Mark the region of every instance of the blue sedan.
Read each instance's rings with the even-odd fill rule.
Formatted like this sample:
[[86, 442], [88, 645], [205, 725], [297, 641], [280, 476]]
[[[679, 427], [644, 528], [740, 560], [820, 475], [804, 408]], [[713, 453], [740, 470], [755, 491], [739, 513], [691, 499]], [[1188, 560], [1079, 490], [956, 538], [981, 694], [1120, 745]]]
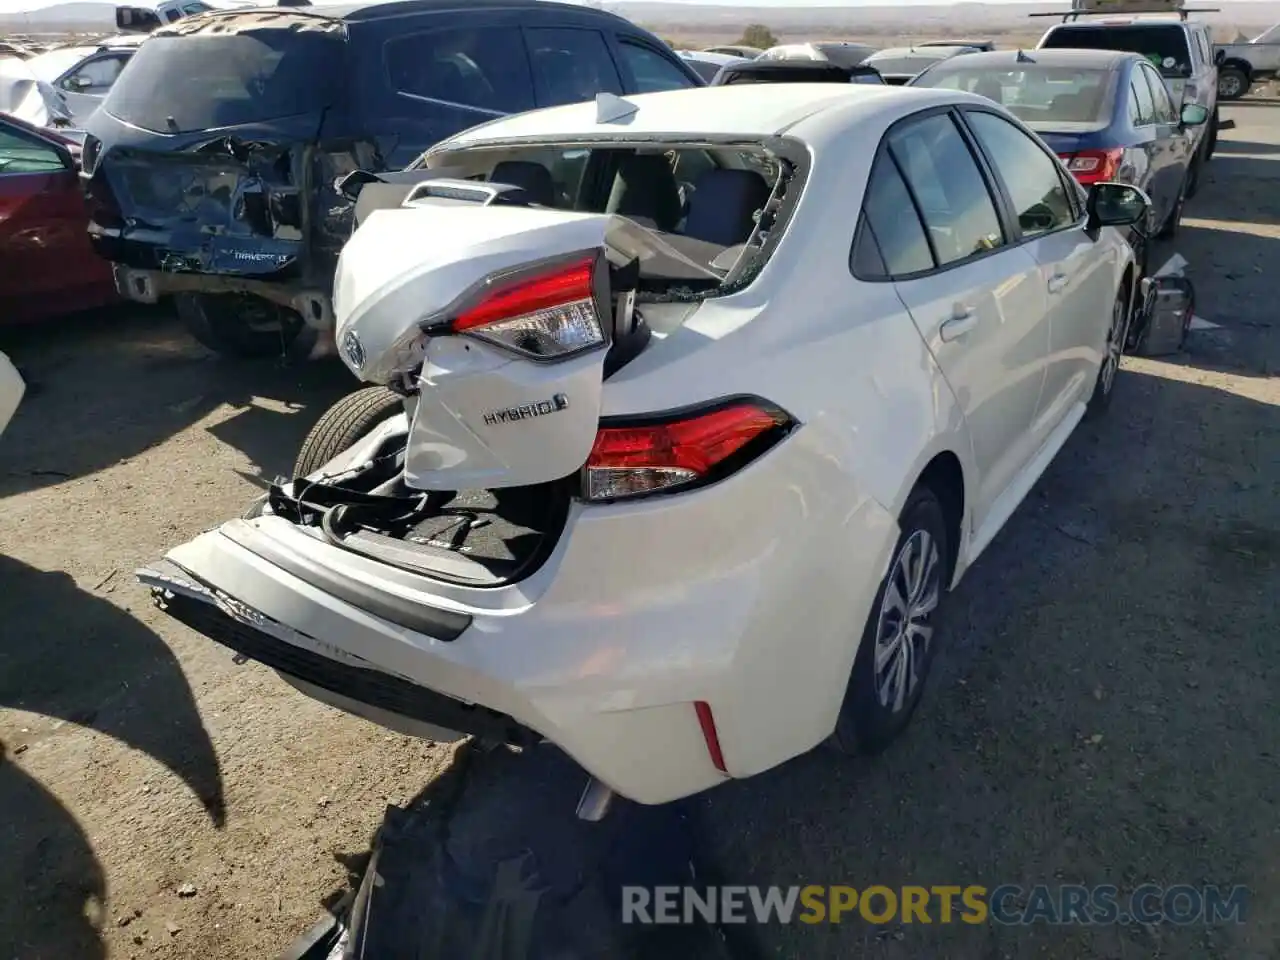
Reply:
[[1184, 202], [1199, 170], [1192, 163], [1195, 141], [1191, 128], [1207, 121], [1207, 111], [1190, 103], [1179, 112], [1163, 78], [1147, 59], [1135, 53], [1091, 50], [1057, 49], [975, 53], [938, 63], [917, 76], [910, 85], [966, 90], [999, 102], [1040, 136], [1083, 186], [1107, 180], [1137, 185], [1152, 199], [1152, 218], [1147, 231], [1170, 237], [1178, 228]]

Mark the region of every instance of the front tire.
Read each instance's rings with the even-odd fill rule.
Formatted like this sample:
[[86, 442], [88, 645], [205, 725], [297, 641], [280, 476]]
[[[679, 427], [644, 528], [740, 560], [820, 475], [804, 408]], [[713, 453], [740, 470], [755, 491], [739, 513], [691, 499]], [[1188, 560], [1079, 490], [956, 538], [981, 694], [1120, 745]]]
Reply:
[[831, 743], [841, 753], [875, 754], [885, 749], [905, 730], [919, 702], [936, 651], [937, 611], [950, 583], [951, 567], [950, 537], [943, 507], [933, 491], [921, 485], [912, 490], [899, 520], [900, 533], [888, 571], [878, 590], [862, 636]]
[[294, 466], [293, 477], [303, 477], [314, 473], [368, 435], [381, 423], [404, 409], [401, 397], [384, 386], [374, 386], [355, 391], [336, 402], [324, 413], [303, 441]]
[[1129, 294], [1123, 289], [1117, 295], [1108, 332], [1104, 355], [1092, 395], [1087, 405], [1086, 416], [1090, 418], [1100, 417], [1109, 409], [1120, 364], [1120, 360], [1125, 348], [1131, 316]]
[[281, 305], [247, 294], [182, 293], [175, 295], [175, 304], [178, 315], [192, 336], [205, 347], [221, 355], [237, 359], [245, 359], [283, 355], [287, 348], [298, 336], [305, 324], [301, 315]]

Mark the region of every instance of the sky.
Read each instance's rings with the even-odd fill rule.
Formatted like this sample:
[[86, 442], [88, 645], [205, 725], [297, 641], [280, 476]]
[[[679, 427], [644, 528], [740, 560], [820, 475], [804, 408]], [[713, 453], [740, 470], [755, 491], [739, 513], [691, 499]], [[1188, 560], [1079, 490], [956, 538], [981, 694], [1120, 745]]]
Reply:
[[[862, 6], [895, 6], [921, 4], [944, 6], [949, 5], [947, 0], [662, 0], [662, 2], [679, 3], [695, 6], [703, 5], [722, 6], [775, 7], [782, 9], [789, 7], [839, 7], [846, 8]], [[33, 11], [70, 0], [0, 0], [0, 12], [5, 13]], [[125, 0], [132, 5], [154, 8], [156, 0]], [[980, 0], [987, 3], [1026, 2], [1028, 0]], [[1189, 0], [1189, 6], [1205, 6], [1209, 0]], [[106, 0], [75, 0], [75, 2], [102, 2], [104, 6], [115, 5]], [[1069, 6], [1069, 0], [1060, 0], [1064, 8]], [[313, 3], [322, 4], [327, 0], [312, 0]], [[1266, 0], [1252, 0], [1252, 2], [1266, 2]], [[342, 2], [342, 0], [330, 0], [330, 2]], [[1056, 0], [1044, 0], [1056, 4]]]

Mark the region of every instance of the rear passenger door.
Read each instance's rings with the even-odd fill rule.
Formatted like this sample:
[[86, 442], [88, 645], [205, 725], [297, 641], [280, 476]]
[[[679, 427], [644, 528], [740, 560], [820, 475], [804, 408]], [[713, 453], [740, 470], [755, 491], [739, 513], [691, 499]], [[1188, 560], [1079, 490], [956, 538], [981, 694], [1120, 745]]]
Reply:
[[1034, 445], [1038, 450], [1077, 402], [1087, 400], [1097, 372], [1114, 302], [1113, 265], [1099, 258], [1096, 244], [1085, 231], [1085, 218], [1079, 192], [1057, 159], [1038, 140], [998, 113], [978, 108], [964, 108], [963, 115], [995, 174], [1010, 216], [1013, 239], [1032, 255], [1038, 266], [1038, 282], [1045, 294], [1048, 331], [1048, 352], [1043, 385], [1031, 429]]
[[974, 526], [980, 530], [990, 517], [997, 500], [1036, 451], [1030, 431], [1044, 376], [1049, 342], [1045, 295], [1037, 262], [1025, 248], [1011, 244], [986, 170], [951, 111], [930, 111], [899, 122], [886, 136], [874, 165], [864, 209], [865, 227], [858, 239], [854, 265], [877, 260], [864, 246], [871, 242], [963, 410], [973, 442], [977, 484], [972, 497]]

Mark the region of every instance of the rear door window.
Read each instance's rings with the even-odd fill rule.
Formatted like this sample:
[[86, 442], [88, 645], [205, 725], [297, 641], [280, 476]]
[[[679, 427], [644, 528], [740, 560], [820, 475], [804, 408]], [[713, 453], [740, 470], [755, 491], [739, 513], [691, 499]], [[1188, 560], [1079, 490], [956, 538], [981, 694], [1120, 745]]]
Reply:
[[625, 67], [632, 76], [635, 94], [687, 88], [696, 86], [695, 82], [666, 57], [654, 49], [626, 39], [620, 39], [619, 46]]
[[103, 107], [111, 115], [140, 128], [163, 133], [178, 133], [270, 121], [320, 112], [334, 100], [343, 80], [344, 43], [336, 23], [333, 29], [246, 29], [236, 33], [197, 33], [178, 36], [152, 36], [140, 47], [109, 91]]
[[468, 29], [444, 29], [405, 36], [386, 42], [385, 61], [391, 86], [397, 93], [411, 97], [481, 109], [496, 114], [514, 113], [534, 108], [535, 103], [530, 84], [529, 64], [520, 31], [514, 27], [485, 27]]
[[1152, 96], [1154, 122], [1162, 124], [1172, 124], [1177, 122], [1177, 116], [1168, 89], [1162, 77], [1153, 69], [1142, 67], [1139, 72], [1145, 77]]
[[1141, 70], [1136, 70], [1131, 76], [1131, 81], [1136, 107], [1134, 122], [1136, 126], [1147, 126], [1155, 123], [1155, 109], [1150, 87], [1145, 81]]
[[864, 227], [857, 232], [852, 258], [852, 266], [856, 276], [865, 279], [881, 278], [880, 264], [890, 277], [904, 276], [933, 269], [935, 263], [927, 235], [905, 183], [892, 156], [886, 150], [876, 161], [868, 184], [864, 207], [863, 222], [870, 226], [871, 236]]
[[939, 265], [943, 266], [1003, 246], [1004, 238], [995, 204], [973, 155], [951, 117], [946, 114], [935, 114], [895, 129], [889, 136], [890, 151], [898, 163], [920, 209]]
[[592, 100], [600, 92], [621, 94], [623, 90], [619, 76], [603, 35], [596, 30], [567, 28], [526, 28], [525, 33], [533, 76], [536, 97], [538, 106], [551, 106]]

